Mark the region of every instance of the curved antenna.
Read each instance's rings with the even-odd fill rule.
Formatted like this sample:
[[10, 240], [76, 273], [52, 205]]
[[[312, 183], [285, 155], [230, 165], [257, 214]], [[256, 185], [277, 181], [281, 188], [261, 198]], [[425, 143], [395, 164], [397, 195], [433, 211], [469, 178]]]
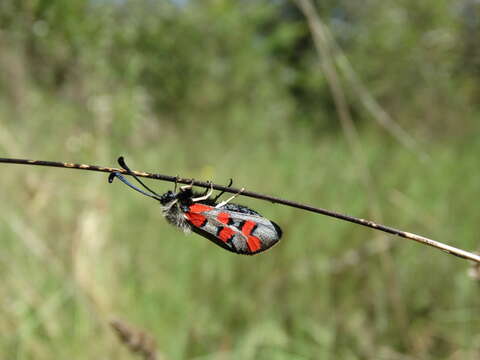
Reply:
[[[117, 160], [120, 166], [127, 171], [129, 175], [133, 176], [137, 182], [138, 182], [147, 190], [152, 194], [156, 196], [156, 197], [160, 197], [160, 195], [151, 189], [138, 178], [130, 169], [126, 164], [123, 156], [120, 156]], [[129, 186], [133, 187], [132, 186], [131, 183]], [[124, 180], [121, 181], [123, 181], [126, 180], [124, 177]]]
[[115, 177], [116, 177], [125, 184], [131, 188], [144, 195], [155, 199], [161, 202], [161, 198], [157, 194], [153, 195], [146, 192], [140, 189], [129, 182], [123, 175], [118, 172], [111, 172], [108, 178], [108, 183], [112, 183]]

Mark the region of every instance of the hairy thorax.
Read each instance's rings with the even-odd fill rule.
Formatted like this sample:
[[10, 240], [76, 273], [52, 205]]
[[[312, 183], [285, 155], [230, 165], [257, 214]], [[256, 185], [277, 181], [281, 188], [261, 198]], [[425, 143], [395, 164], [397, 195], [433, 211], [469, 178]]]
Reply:
[[183, 232], [190, 232], [190, 225], [187, 223], [185, 215], [180, 209], [178, 203], [171, 204], [171, 203], [161, 207], [163, 215], [169, 223], [180, 228]]

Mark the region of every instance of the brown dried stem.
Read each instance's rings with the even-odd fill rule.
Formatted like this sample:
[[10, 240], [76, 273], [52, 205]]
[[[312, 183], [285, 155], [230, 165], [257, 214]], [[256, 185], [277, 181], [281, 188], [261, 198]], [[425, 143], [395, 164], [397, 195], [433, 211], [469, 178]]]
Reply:
[[[324, 215], [364, 226], [418, 242], [441, 250], [455, 256], [480, 263], [480, 255], [451, 246], [419, 235], [376, 223], [372, 221], [348, 215], [287, 200], [250, 191], [244, 190], [241, 195], [288, 206]], [[109, 173], [116, 172], [129, 175], [128, 171], [123, 169], [82, 164], [22, 159], [0, 158], [0, 163], [5, 163], [54, 167], [66, 168]], [[231, 193], [238, 193], [240, 189], [220, 185], [209, 182], [198, 181], [190, 178], [182, 178], [178, 177], [139, 171], [132, 171], [136, 176], [165, 181], [186, 184], [192, 184], [199, 187], [209, 188], [210, 186], [214, 189]]]
[[133, 353], [138, 354], [142, 356], [144, 360], [158, 360], [155, 341], [152, 336], [147, 333], [132, 326], [118, 319], [113, 319], [115, 320], [110, 321], [110, 325], [115, 331], [120, 342], [121, 342]]

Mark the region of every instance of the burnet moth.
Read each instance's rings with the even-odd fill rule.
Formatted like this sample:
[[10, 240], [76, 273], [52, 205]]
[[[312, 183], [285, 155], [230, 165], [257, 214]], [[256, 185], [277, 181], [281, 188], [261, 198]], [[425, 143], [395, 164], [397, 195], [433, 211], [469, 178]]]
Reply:
[[118, 163], [144, 187], [145, 191], [133, 185], [120, 172], [114, 172], [109, 175], [110, 184], [116, 177], [128, 186], [144, 195], [160, 201], [162, 212], [168, 222], [187, 233], [192, 231], [210, 240], [225, 249], [237, 254], [254, 255], [267, 250], [278, 242], [283, 234], [279, 226], [248, 207], [230, 202], [244, 190], [217, 204], [218, 199], [224, 192], [219, 193], [215, 198], [211, 198], [213, 188], [208, 189], [202, 194], [194, 192], [191, 185], [182, 186], [178, 192], [174, 191], [168, 191], [160, 196], [142, 182], [126, 165], [122, 157]]

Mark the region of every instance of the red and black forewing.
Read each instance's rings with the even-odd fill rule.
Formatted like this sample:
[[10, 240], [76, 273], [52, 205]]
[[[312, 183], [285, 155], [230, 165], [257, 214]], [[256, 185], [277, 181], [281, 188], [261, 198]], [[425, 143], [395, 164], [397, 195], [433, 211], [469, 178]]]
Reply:
[[[186, 220], [190, 225], [192, 230], [198, 234], [207, 238], [223, 248], [235, 253], [252, 255], [266, 250], [275, 244], [280, 240], [282, 233], [280, 228], [276, 224], [260, 215], [252, 210], [238, 205], [219, 208], [199, 203], [195, 203], [190, 205], [185, 213]], [[239, 211], [231, 210], [232, 208]]]

